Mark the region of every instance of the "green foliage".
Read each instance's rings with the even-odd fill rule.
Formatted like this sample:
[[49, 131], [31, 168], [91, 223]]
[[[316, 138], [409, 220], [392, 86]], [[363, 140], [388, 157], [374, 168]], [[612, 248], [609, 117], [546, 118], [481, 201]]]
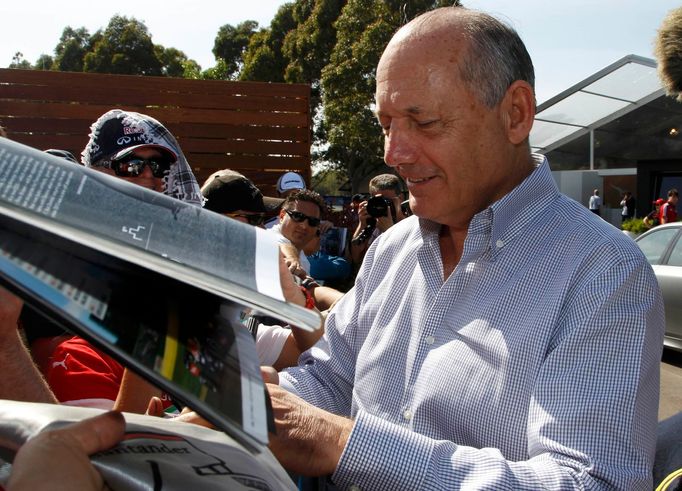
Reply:
[[42, 54], [38, 59], [33, 67], [34, 69], [39, 70], [53, 70], [54, 61], [51, 56], [46, 54]]
[[287, 62], [282, 52], [283, 43], [287, 34], [297, 26], [293, 16], [294, 3], [286, 3], [279, 8], [268, 29], [262, 29], [252, 36], [246, 51], [243, 56], [244, 66], [238, 78], [240, 80], [248, 80], [272, 82], [283, 82]]
[[186, 72], [189, 68], [191, 74], [195, 71], [199, 73], [201, 69], [199, 65], [193, 60], [189, 60], [185, 54], [185, 53], [175, 48], [165, 48], [161, 45], [155, 45], [154, 47], [156, 56], [160, 61], [162, 66], [161, 70], [163, 75], [171, 77], [185, 77]]
[[129, 19], [123, 16], [115, 15], [110, 21], [106, 29], [101, 33], [101, 37], [93, 46], [93, 50], [85, 55], [84, 62], [84, 71], [89, 72], [142, 75], [162, 75], [162, 64], [156, 54], [155, 48], [147, 29], [143, 23], [133, 18]]
[[650, 229], [644, 224], [643, 219], [636, 218], [632, 218], [624, 221], [621, 226], [621, 229], [631, 232], [638, 235]]
[[83, 71], [83, 65], [85, 56], [91, 47], [91, 38], [87, 30], [83, 27], [77, 29], [67, 26], [63, 31], [59, 42], [55, 48], [54, 69], [61, 71]]
[[258, 23], [252, 20], [248, 20], [239, 24], [235, 27], [229, 24], [224, 25], [220, 28], [216, 37], [212, 51], [217, 61], [223, 61], [221, 71], [227, 75], [223, 78], [235, 79], [239, 74], [243, 65], [243, 55], [250, 40], [258, 27]]

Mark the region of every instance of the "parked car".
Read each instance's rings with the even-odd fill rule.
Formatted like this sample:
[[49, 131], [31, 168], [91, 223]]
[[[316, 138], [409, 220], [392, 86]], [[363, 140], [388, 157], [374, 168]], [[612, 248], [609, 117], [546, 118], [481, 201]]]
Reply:
[[664, 342], [665, 346], [682, 352], [682, 221], [658, 226], [636, 237], [635, 241], [644, 253], [648, 261], [653, 268], [662, 292], [665, 307], [666, 325]]

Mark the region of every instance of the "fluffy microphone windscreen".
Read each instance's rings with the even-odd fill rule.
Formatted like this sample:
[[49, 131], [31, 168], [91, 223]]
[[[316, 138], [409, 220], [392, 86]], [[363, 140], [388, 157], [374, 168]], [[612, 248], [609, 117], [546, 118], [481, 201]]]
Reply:
[[655, 42], [655, 47], [654, 51], [658, 62], [658, 72], [664, 87], [668, 95], [682, 102], [682, 7], [670, 11], [659, 28]]

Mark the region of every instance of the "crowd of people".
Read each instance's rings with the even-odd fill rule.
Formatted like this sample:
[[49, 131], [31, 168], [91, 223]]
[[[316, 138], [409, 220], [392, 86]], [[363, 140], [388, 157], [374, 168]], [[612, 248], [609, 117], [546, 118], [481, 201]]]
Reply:
[[[323, 478], [327, 489], [397, 490], [434, 489], [651, 489], [656, 436], [659, 370], [664, 325], [662, 300], [653, 271], [636, 245], [594, 213], [558, 192], [546, 157], [531, 153], [528, 139], [535, 115], [534, 68], [523, 42], [512, 28], [488, 14], [459, 7], [444, 7], [423, 14], [398, 29], [384, 50], [376, 70], [376, 114], [384, 135], [384, 160], [392, 172], [371, 180], [370, 195], [357, 200], [357, 226], [350, 235], [349, 260], [360, 264], [353, 286], [347, 293], [319, 284], [311, 274], [308, 258], [320, 245], [326, 203], [295, 174], [284, 174], [278, 184], [279, 197], [265, 197], [245, 176], [230, 170], [217, 171], [200, 188], [177, 142], [161, 123], [143, 114], [112, 110], [95, 122], [81, 161], [89, 167], [257, 227], [269, 222], [281, 249], [280, 276], [286, 300], [327, 313], [323, 337], [266, 320], [257, 329], [257, 347], [262, 364], [276, 368], [263, 370], [277, 431], [270, 434], [270, 450], [290, 473]], [[1, 398], [144, 412], [162, 393], [78, 338], [60, 339], [45, 379], [19, 336], [22, 301], [0, 288], [0, 350], [13, 350], [0, 385]], [[8, 489], [35, 487], [41, 476], [28, 470], [49, 454], [66, 482], [85, 490], [103, 486], [86, 455], [115, 444], [123, 436], [120, 415], [108, 413], [27, 443], [17, 456]], [[676, 191], [661, 208], [661, 220], [675, 219]], [[403, 184], [409, 192], [409, 207], [403, 206]], [[76, 373], [92, 382], [76, 381]]]

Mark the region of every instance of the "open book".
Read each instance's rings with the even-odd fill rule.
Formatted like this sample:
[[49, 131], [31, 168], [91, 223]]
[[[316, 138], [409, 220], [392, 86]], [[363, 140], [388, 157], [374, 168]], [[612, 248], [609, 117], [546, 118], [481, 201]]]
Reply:
[[0, 281], [48, 318], [84, 338], [200, 414], [255, 453], [267, 443], [266, 393], [260, 375], [254, 340], [242, 323], [249, 315], [265, 314], [302, 328], [317, 329], [322, 323], [318, 313], [284, 302], [278, 276], [278, 248], [269, 233], [11, 141], [0, 139]]

